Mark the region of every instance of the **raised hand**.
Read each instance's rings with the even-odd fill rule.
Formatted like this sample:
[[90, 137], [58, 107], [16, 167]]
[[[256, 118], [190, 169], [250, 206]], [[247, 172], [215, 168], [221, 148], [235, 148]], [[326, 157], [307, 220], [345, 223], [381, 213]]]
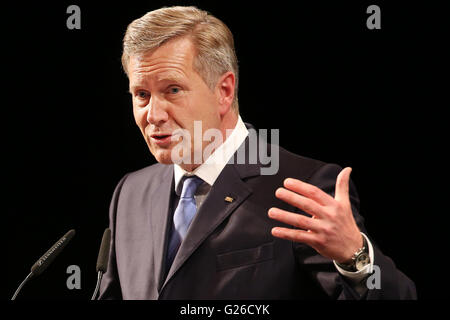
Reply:
[[351, 168], [347, 167], [340, 172], [337, 178], [334, 198], [317, 187], [293, 178], [287, 178], [284, 182], [284, 188], [278, 188], [275, 193], [276, 197], [297, 208], [311, 215], [311, 217], [275, 208], [271, 208], [268, 212], [269, 217], [295, 227], [297, 229], [278, 227], [272, 228], [272, 234], [277, 237], [288, 240], [304, 243], [315, 249], [318, 253], [339, 263], [348, 263], [356, 251], [363, 246], [363, 239], [353, 216], [349, 196], [349, 183]]

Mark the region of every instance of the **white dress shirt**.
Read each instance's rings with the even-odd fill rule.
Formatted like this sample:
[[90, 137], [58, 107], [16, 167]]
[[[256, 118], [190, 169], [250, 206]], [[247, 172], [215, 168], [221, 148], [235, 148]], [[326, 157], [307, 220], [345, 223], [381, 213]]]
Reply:
[[239, 147], [245, 140], [249, 133], [245, 125], [240, 116], [239, 117], [236, 126], [226, 140], [208, 157], [204, 163], [191, 172], [186, 171], [177, 164], [174, 165], [175, 190], [178, 196], [181, 194], [182, 184], [180, 183], [184, 175], [185, 176], [191, 176], [195, 175], [205, 181], [197, 190], [195, 197], [198, 209], [207, 195], [207, 194], [227, 163], [237, 150]]
[[[183, 176], [191, 176], [195, 175], [203, 180], [203, 184], [199, 186], [196, 192], [195, 197], [197, 208], [201, 206], [212, 186], [231, 157], [232, 157], [239, 147], [245, 140], [249, 133], [245, 125], [240, 116], [239, 117], [236, 126], [226, 140], [208, 157], [204, 163], [191, 172], [186, 171], [177, 164], [174, 164], [174, 168], [175, 190], [178, 196], [181, 194], [182, 185], [181, 183]], [[370, 263], [361, 270], [357, 272], [350, 272], [345, 270], [340, 267], [333, 261], [335, 266], [340, 274], [348, 278], [354, 284], [354, 288], [361, 294], [367, 287], [361, 282], [368, 274], [373, 272], [373, 262], [374, 258], [372, 245], [366, 235], [362, 233], [367, 242], [369, 251]]]

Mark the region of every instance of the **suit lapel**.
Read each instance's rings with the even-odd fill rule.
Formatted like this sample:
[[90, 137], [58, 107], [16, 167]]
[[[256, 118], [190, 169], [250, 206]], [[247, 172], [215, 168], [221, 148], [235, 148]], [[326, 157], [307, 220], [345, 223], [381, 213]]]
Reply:
[[167, 166], [160, 176], [160, 181], [158, 185], [158, 191], [153, 193], [155, 195], [152, 199], [150, 217], [151, 215], [151, 220], [154, 250], [155, 254], [155, 275], [157, 278], [157, 288], [160, 289], [163, 283], [165, 271], [165, 255], [168, 237], [167, 235], [170, 231], [169, 224], [170, 220], [171, 196], [173, 192], [173, 166]]
[[[212, 187], [207, 197], [199, 209], [175, 258], [162, 288], [161, 291], [183, 264], [209, 235], [250, 195], [252, 191], [242, 179], [246, 177], [259, 174], [259, 170], [255, 170], [258, 165], [241, 165], [227, 164]], [[227, 197], [233, 198], [232, 202], [224, 200]]]

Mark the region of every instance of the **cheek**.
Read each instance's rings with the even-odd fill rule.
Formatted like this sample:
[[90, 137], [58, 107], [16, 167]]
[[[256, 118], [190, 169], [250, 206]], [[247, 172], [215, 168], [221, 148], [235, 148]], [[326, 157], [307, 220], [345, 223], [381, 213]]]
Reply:
[[144, 130], [147, 124], [146, 115], [147, 114], [144, 108], [133, 107], [133, 114], [135, 121], [136, 125], [141, 129], [142, 132]]
[[192, 111], [192, 118], [195, 120], [201, 120], [206, 123], [215, 122], [215, 120], [220, 119], [219, 115], [217, 103], [213, 95], [205, 95], [197, 100], [195, 104], [193, 104]]

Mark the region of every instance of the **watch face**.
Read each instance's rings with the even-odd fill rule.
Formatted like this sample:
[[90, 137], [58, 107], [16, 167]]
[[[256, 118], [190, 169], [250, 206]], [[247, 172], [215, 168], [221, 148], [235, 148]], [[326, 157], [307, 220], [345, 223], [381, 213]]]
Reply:
[[368, 253], [362, 253], [356, 258], [355, 265], [357, 271], [361, 270], [362, 269], [367, 265], [370, 263], [370, 258]]

